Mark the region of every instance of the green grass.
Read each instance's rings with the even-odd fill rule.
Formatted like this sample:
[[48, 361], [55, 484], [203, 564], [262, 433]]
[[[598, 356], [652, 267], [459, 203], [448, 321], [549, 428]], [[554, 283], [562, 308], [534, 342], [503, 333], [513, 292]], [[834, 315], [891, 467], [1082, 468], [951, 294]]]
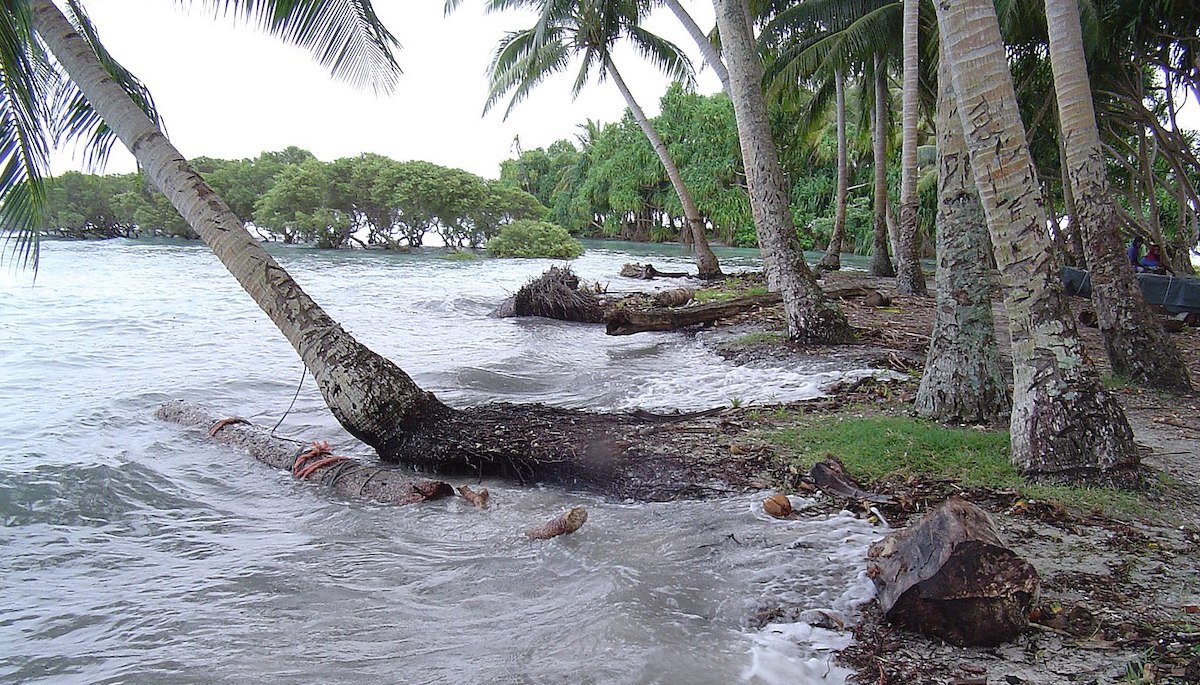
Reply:
[[784, 333], [765, 332], [755, 332], [740, 336], [731, 340], [722, 343], [722, 347], [730, 348], [749, 347], [762, 344], [769, 344], [781, 342], [787, 339]]
[[729, 277], [715, 287], [700, 289], [695, 293], [694, 298], [697, 303], [702, 304], [727, 301], [736, 298], [764, 295], [769, 292], [765, 285], [751, 285], [754, 281], [748, 279], [736, 277]]
[[962, 487], [985, 487], [999, 490], [1014, 489], [1026, 498], [1059, 503], [1089, 511], [1095, 509], [1111, 513], [1133, 513], [1144, 509], [1145, 503], [1135, 492], [1103, 487], [1046, 485], [1027, 483], [1009, 462], [1009, 439], [1006, 431], [946, 427], [935, 422], [907, 417], [889, 416], [844, 418], [813, 416], [795, 425], [766, 432], [762, 437], [775, 446], [795, 470], [805, 471], [828, 454], [838, 456], [852, 476], [864, 483], [917, 476], [929, 479], [953, 479]]

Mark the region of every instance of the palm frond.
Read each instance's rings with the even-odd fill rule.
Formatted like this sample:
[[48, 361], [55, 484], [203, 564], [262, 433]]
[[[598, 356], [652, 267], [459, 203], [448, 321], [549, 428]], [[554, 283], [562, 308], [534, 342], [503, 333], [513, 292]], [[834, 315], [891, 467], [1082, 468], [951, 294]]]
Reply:
[[[504, 118], [508, 118], [516, 104], [528, 97], [532, 89], [550, 75], [566, 68], [571, 55], [562, 40], [538, 41], [535, 28], [508, 33], [501, 41], [493, 58], [489, 78], [489, 93], [484, 106], [485, 113], [507, 94], [512, 93]], [[551, 35], [557, 35], [558, 29], [554, 28]]]
[[[51, 106], [53, 119], [56, 123], [55, 144], [61, 146], [74, 142], [84, 142], [84, 162], [91, 170], [99, 170], [104, 166], [117, 139], [115, 135], [93, 108], [72, 80], [63, 77], [60, 81]], [[92, 23], [76, 0], [68, 0], [65, 12], [80, 35], [88, 43], [112, 78], [147, 115], [162, 129], [162, 123], [157, 113], [151, 94], [142, 82], [113, 58], [101, 42]]]
[[[308, 51], [336, 77], [357, 87], [368, 86], [376, 93], [387, 93], [393, 89], [401, 71], [392, 52], [400, 47], [398, 41], [383, 25], [374, 11], [370, 0], [198, 0], [218, 13], [241, 16], [249, 23]], [[185, 4], [196, 0], [180, 0]]]
[[694, 69], [692, 63], [683, 51], [673, 43], [636, 25], [630, 25], [627, 30], [627, 34], [637, 52], [651, 63], [661, 72], [673, 80], [682, 81], [687, 87], [695, 83]]
[[46, 193], [44, 180], [49, 168], [47, 139], [49, 115], [46, 107], [56, 76], [34, 38], [27, 4], [10, 2], [0, 26], [0, 231], [6, 234], [5, 241], [12, 260], [24, 266], [32, 264], [36, 272], [39, 252], [38, 240], [45, 214]]

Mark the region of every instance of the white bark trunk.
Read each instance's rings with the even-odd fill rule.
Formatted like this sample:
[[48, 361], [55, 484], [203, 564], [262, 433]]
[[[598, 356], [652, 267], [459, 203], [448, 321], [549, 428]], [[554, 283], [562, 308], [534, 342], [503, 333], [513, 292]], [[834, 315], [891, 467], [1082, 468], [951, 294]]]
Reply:
[[880, 55], [876, 55], [874, 80], [875, 102], [872, 120], [873, 128], [872, 134], [874, 174], [873, 219], [873, 242], [870, 266], [871, 276], [890, 277], [896, 274], [890, 255], [890, 238], [887, 220], [886, 127], [883, 117], [887, 107], [887, 95], [885, 65]]
[[917, 169], [917, 120], [919, 97], [919, 60], [918, 56], [919, 0], [903, 0], [903, 69], [901, 177], [899, 231], [896, 259], [896, 285], [898, 292], [905, 294], [924, 295], [928, 292], [919, 260], [919, 247], [917, 217], [916, 175]]
[[382, 452], [402, 438], [402, 423], [413, 413], [419, 414], [440, 404], [391, 362], [365, 348], [329, 317], [244, 228], [239, 219], [119, 86], [109, 76], [95, 54], [51, 0], [30, 0], [34, 29], [106, 123], [134, 155], [146, 173], [295, 348], [316, 380], [333, 414], [354, 435]]
[[1005, 285], [1014, 365], [1014, 403], [1010, 424], [1013, 462], [1026, 474], [1061, 479], [1122, 475], [1138, 465], [1132, 432], [1118, 403], [1102, 386], [1095, 371], [1085, 355], [1065, 301], [1058, 264], [1049, 245], [1045, 218], [995, 13], [991, 0], [935, 0], [946, 59], [952, 72], [958, 107], [971, 159], [973, 174], [990, 230], [995, 257]]
[[791, 215], [783, 174], [770, 130], [765, 101], [761, 88], [762, 68], [750, 34], [745, 0], [714, 0], [718, 26], [722, 36], [743, 157], [752, 209], [769, 283], [782, 294], [790, 338], [807, 342], [845, 342], [851, 338], [851, 330], [840, 310], [826, 300], [806, 262]]

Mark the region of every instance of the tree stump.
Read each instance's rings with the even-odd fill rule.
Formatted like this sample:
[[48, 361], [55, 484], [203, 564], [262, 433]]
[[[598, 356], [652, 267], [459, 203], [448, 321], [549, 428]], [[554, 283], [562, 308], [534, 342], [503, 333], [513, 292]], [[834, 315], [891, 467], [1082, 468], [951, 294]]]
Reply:
[[993, 646], [1009, 640], [1028, 627], [1028, 614], [1038, 596], [1039, 580], [1034, 567], [1002, 544], [986, 511], [959, 498], [952, 498], [900, 531], [873, 545], [869, 552], [868, 573], [878, 589], [878, 600], [887, 619], [898, 626], [933, 635], [956, 645]]

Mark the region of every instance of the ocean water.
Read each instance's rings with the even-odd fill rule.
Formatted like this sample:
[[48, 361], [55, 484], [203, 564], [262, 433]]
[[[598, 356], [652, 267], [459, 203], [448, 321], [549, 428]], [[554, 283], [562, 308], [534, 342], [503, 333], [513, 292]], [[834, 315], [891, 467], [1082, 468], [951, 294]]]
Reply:
[[[160, 241], [111, 241], [102, 243], [46, 242], [38, 273], [0, 271], [0, 421], [9, 446], [0, 461], [0, 681], [27, 683], [460, 683], [840, 683], [847, 673], [830, 661], [849, 636], [805, 624], [806, 612], [822, 610], [848, 616], [872, 591], [863, 574], [865, 548], [883, 532], [845, 513], [778, 521], [762, 514], [759, 494], [702, 502], [638, 504], [489, 482], [494, 504], [483, 512], [454, 500], [400, 508], [341, 498], [151, 416], [160, 403], [177, 397], [269, 426], [292, 438], [331, 440], [341, 453], [372, 458], [334, 422], [291, 348], [203, 245]], [[792, 368], [736, 368], [706, 350], [696, 335], [669, 333], [612, 338], [595, 326], [538, 320], [494, 319], [486, 316], [505, 296], [555, 262], [544, 260], [447, 261], [436, 252], [396, 255], [271, 246], [279, 261], [346, 328], [450, 404], [464, 406], [497, 401], [546, 403], [595, 410], [708, 408], [715, 403], [789, 401], [811, 397], [852, 369], [826, 359]], [[622, 263], [651, 260], [661, 269], [689, 266], [678, 248], [602, 244], [571, 264], [578, 274], [616, 291], [671, 286], [616, 277]], [[578, 534], [539, 543], [524, 539], [523, 530], [577, 504], [589, 508], [588, 524]], [[758, 266], [754, 252], [722, 252], [726, 270]], [[765, 629], [755, 617], [779, 607], [787, 609]]]

